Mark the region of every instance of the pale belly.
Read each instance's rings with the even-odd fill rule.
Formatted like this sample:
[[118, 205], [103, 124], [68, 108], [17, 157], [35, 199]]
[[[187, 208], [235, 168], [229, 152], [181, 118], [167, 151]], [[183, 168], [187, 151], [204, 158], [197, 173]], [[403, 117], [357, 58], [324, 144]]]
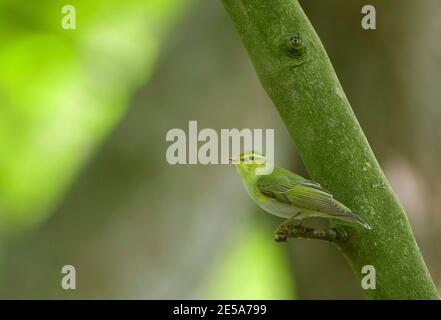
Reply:
[[315, 217], [320, 217], [329, 218], [329, 214], [317, 212], [310, 211], [306, 209], [299, 208], [295, 206], [272, 199], [262, 194], [257, 190], [252, 190], [251, 187], [244, 182], [245, 188], [250, 197], [257, 203], [260, 208], [269, 213], [279, 217], [287, 219], [297, 216], [296, 220], [297, 219], [302, 220], [300, 219]]
[[300, 211], [300, 209], [294, 206], [288, 204], [282, 203], [267, 197], [260, 193], [259, 191], [250, 189], [253, 188], [244, 182], [244, 185], [246, 190], [249, 195], [259, 206], [261, 208], [265, 211], [276, 216], [284, 218], [290, 218], [295, 215], [297, 215]]
[[266, 198], [266, 199], [262, 197], [257, 197], [260, 199], [255, 199], [258, 205], [264, 210], [270, 213], [279, 217], [285, 218], [289, 218], [299, 213], [300, 209], [290, 205], [278, 202], [278, 201]]

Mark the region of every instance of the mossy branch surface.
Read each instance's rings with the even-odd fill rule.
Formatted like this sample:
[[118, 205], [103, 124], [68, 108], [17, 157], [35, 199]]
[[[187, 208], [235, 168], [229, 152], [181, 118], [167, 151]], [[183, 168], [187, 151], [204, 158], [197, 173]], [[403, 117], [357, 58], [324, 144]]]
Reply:
[[288, 224], [283, 230], [279, 230], [275, 234], [274, 240], [277, 242], [286, 242], [289, 238], [300, 239], [311, 239], [327, 241], [334, 243], [341, 241], [341, 239], [346, 233], [341, 234], [336, 231], [338, 230], [332, 229], [319, 230], [312, 228], [307, 227], [300, 225], [295, 226]]
[[363, 265], [373, 265], [376, 270], [376, 290], [365, 290], [367, 297], [375, 299], [439, 299], [439, 295], [424, 262], [403, 209], [393, 192], [383, 173], [353, 112], [320, 40], [297, 0], [223, 0], [224, 5], [231, 17], [245, 45], [260, 80], [279, 112], [311, 177], [333, 193], [335, 197], [356, 212], [373, 227], [371, 231], [360, 228], [342, 227], [347, 234], [346, 240], [336, 243], [360, 279], [364, 276], [361, 272]]

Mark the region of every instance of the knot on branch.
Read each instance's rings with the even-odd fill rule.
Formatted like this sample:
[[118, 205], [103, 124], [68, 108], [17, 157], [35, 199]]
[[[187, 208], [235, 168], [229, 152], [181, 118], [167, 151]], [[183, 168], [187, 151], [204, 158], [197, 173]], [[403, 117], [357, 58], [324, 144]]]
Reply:
[[307, 46], [306, 39], [304, 39], [300, 33], [296, 33], [288, 39], [286, 47], [286, 52], [289, 57], [294, 58], [301, 58], [306, 56], [307, 52]]

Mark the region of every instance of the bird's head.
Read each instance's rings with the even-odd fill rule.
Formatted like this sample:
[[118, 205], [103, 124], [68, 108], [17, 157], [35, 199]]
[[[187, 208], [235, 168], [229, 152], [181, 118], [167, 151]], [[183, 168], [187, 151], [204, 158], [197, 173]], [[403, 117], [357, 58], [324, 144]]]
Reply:
[[247, 152], [242, 153], [239, 157], [231, 157], [230, 160], [233, 164], [235, 164], [238, 171], [242, 174], [250, 174], [254, 173], [259, 168], [265, 168], [267, 160], [265, 156], [255, 151]]

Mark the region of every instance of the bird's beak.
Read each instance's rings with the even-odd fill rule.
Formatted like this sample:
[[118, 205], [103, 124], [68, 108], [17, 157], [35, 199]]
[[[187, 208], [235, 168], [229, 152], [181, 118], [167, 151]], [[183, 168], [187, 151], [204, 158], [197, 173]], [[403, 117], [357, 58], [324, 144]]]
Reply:
[[230, 162], [231, 163], [235, 164], [239, 163], [239, 159], [236, 157], [231, 157], [229, 158]]

